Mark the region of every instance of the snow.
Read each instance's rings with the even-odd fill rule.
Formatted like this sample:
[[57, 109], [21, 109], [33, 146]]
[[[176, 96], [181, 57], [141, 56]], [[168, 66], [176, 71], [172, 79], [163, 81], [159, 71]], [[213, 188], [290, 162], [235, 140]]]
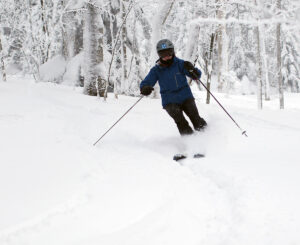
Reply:
[[66, 68], [66, 62], [62, 55], [57, 55], [45, 63], [40, 66], [40, 75], [42, 80], [45, 81], [49, 82], [61, 80], [61, 79], [65, 72]]
[[[105, 103], [99, 98], [82, 95], [82, 89], [49, 83], [34, 83], [32, 79], [9, 75], [8, 82], [0, 84], [0, 245], [42, 244], [47, 245], [91, 245], [190, 244], [266, 245], [299, 244], [300, 210], [299, 179], [300, 94], [285, 94], [285, 110], [279, 110], [279, 99], [273, 97], [271, 101], [264, 102], [264, 111], [256, 110], [256, 95], [226, 95], [215, 93], [215, 95], [243, 128], [247, 130], [249, 137], [245, 138], [215, 102], [205, 105], [205, 93], [194, 90], [200, 114], [208, 121], [209, 126], [205, 132], [181, 139], [173, 122], [162, 109], [160, 100], [145, 98], [140, 101], [121, 122], [94, 147], [93, 143], [139, 98], [120, 96], [117, 101], [111, 94]], [[180, 152], [203, 152], [207, 157], [200, 159], [187, 159], [180, 163], [172, 161], [173, 154]]]
[[63, 75], [63, 84], [65, 85], [74, 86], [78, 84], [79, 76], [81, 75], [80, 72], [80, 67], [82, 66], [83, 62], [83, 53], [79, 53], [79, 54], [70, 59], [66, 66], [65, 72]]

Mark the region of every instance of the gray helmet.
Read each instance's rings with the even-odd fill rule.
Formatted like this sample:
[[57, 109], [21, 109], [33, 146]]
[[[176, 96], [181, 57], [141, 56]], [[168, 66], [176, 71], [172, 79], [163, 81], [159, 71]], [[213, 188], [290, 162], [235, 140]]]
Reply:
[[157, 43], [156, 48], [157, 52], [162, 51], [160, 50], [170, 49], [174, 49], [174, 45], [173, 44], [170, 40], [166, 39], [163, 39], [161, 40]]

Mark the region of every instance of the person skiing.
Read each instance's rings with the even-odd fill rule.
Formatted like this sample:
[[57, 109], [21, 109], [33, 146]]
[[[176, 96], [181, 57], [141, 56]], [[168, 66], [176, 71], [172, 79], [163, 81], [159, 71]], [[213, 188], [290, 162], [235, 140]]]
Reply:
[[194, 133], [193, 129], [190, 126], [183, 113], [183, 112], [188, 116], [192, 123], [195, 130], [198, 131], [204, 130], [207, 125], [206, 121], [200, 117], [196, 106], [194, 97], [188, 84], [186, 76], [196, 80], [201, 77], [201, 71], [197, 68], [195, 68], [191, 62], [182, 60], [175, 56], [174, 45], [169, 39], [162, 39], [157, 43], [156, 48], [159, 58], [156, 62], [156, 64], [150, 71], [140, 85], [140, 90], [141, 94], [147, 96], [151, 94], [157, 81], [159, 82], [160, 90], [162, 101], [162, 106], [174, 120], [181, 135], [189, 135]]

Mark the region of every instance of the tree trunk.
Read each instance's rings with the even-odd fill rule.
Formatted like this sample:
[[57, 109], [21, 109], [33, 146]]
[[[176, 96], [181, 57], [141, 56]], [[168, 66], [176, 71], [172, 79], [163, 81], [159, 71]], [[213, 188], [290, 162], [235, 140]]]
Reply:
[[[281, 52], [281, 25], [282, 24], [278, 23], [276, 29], [276, 37], [277, 55], [277, 62], [278, 80], [279, 93], [280, 103], [280, 109], [284, 109], [284, 97], [283, 84], [282, 71]], [[277, 7], [279, 11], [281, 8], [281, 0], [277, 0]]]
[[[75, 47], [76, 43], [75, 37], [76, 38], [77, 25], [64, 25], [66, 26], [61, 25], [62, 43], [62, 54], [65, 59], [68, 60], [76, 55], [76, 49]], [[63, 23], [70, 23], [75, 19], [76, 15], [72, 12], [70, 13], [66, 13], [64, 14], [62, 19], [63, 21]], [[63, 6], [64, 8], [67, 6]]]
[[208, 55], [207, 66], [207, 86], [208, 90], [207, 93], [206, 104], [209, 104], [210, 102], [210, 93], [209, 93], [211, 86], [211, 82], [212, 66], [213, 62], [212, 59], [214, 43], [215, 33], [211, 34], [210, 46], [209, 57]]
[[[98, 24], [99, 26], [97, 15], [96, 8], [93, 4], [87, 3], [87, 12], [85, 18], [84, 41], [84, 49], [85, 57], [84, 55], [85, 62], [84, 60], [85, 67], [84, 93], [93, 96], [97, 96], [103, 97], [105, 89], [103, 85], [103, 80], [99, 74], [99, 70], [98, 65], [103, 62], [103, 46], [102, 41], [103, 27], [98, 28]], [[101, 36], [98, 38], [99, 31]]]
[[0, 63], [1, 67], [2, 79], [5, 83], [6, 79], [6, 74], [4, 61], [3, 52], [1, 39], [1, 35], [0, 38], [0, 61], [1, 65]]
[[[97, 30], [97, 33], [99, 33], [97, 40], [96, 56], [97, 60], [96, 59], [97, 65], [102, 64], [103, 64], [104, 60], [104, 50], [103, 48], [104, 44], [103, 40], [104, 32], [104, 28], [103, 23], [104, 22], [100, 21], [99, 26]], [[106, 88], [104, 76], [98, 70], [100, 69], [96, 67], [97, 71], [97, 95], [101, 97], [105, 97], [106, 99]]]
[[264, 90], [265, 100], [268, 101], [270, 100], [270, 83], [269, 78], [268, 63], [266, 49], [265, 38], [264, 36], [265, 30], [263, 26], [261, 26], [260, 28], [259, 26], [260, 40], [261, 46], [262, 68], [264, 71], [265, 76], [264, 81], [265, 79], [264, 86]]
[[[262, 101], [262, 88], [263, 84], [262, 77], [262, 66], [261, 47], [261, 43], [260, 30], [259, 25], [257, 25], [254, 29], [254, 33], [256, 40], [256, 48], [257, 46], [256, 53], [256, 61], [257, 75], [256, 79], [257, 83], [257, 101], [258, 109], [262, 109], [263, 106]], [[259, 17], [257, 18], [257, 22], [259, 23], [260, 14], [259, 12]], [[254, 3], [257, 7], [257, 0], [254, 0]]]
[[[228, 49], [228, 43], [226, 29], [226, 24], [220, 24], [218, 30], [217, 38], [218, 48], [218, 91], [222, 92], [224, 89], [224, 76], [228, 71], [228, 53], [227, 55]], [[225, 12], [224, 14], [223, 6], [220, 6], [217, 11], [217, 18], [221, 20], [225, 20]], [[217, 0], [216, 2], [221, 5], [223, 0]]]
[[[193, 61], [196, 59], [197, 53], [198, 42], [199, 38], [200, 30], [200, 25], [196, 23], [192, 23], [189, 29], [188, 40], [185, 51], [184, 58], [187, 60]], [[196, 19], [198, 16], [197, 12], [198, 12], [196, 7], [197, 7], [195, 3], [193, 6], [194, 12], [192, 16], [193, 19]]]
[[218, 34], [217, 38], [218, 54], [218, 72], [217, 70], [218, 78], [218, 91], [222, 92], [223, 87], [221, 79], [223, 67], [223, 63], [222, 54], [223, 47], [222, 42], [223, 44], [222, 37], [222, 28], [220, 24], [219, 26]]
[[[122, 39], [122, 37], [121, 37], [123, 25], [125, 25], [126, 21], [127, 18], [130, 12], [133, 7], [134, 2], [132, 0], [129, 5], [127, 12], [124, 17], [123, 21], [117, 33], [115, 38], [114, 43], [112, 50], [112, 54], [111, 59], [109, 66], [108, 73], [108, 77], [105, 83], [106, 83], [105, 88], [105, 97], [107, 96], [107, 92], [110, 80], [111, 74], [111, 70], [113, 65], [114, 57], [116, 53], [117, 47], [120, 39]], [[114, 85], [114, 90], [115, 96], [117, 99], [117, 88], [118, 82], [119, 81], [115, 80]], [[120, 63], [122, 62], [118, 60], [117, 60], [117, 66], [119, 62]]]
[[42, 58], [42, 64], [48, 61], [49, 55], [50, 45], [49, 38], [49, 34], [46, 17], [45, 10], [45, 8], [48, 6], [45, 6], [45, 0], [40, 0], [41, 8], [41, 17], [43, 25], [42, 28], [44, 34], [45, 42], [45, 43], [47, 46], [44, 45], [44, 48], [46, 48], [46, 50], [42, 50], [43, 57]]
[[144, 37], [148, 40], [152, 39], [151, 38], [151, 31], [152, 31], [151, 27], [151, 23], [149, 23], [148, 19], [143, 16], [144, 14], [143, 10], [139, 6], [135, 6], [134, 10], [135, 12], [135, 18], [139, 17], [138, 18], [138, 20], [143, 27], [143, 29], [142, 29]]
[[[140, 23], [143, 27], [142, 32], [143, 30], [143, 35], [145, 39], [146, 43], [145, 45], [146, 53], [151, 53], [151, 48], [152, 50], [151, 43], [151, 33], [152, 31], [151, 24], [145, 16], [144, 18], [144, 13], [142, 9], [138, 6], [135, 6], [134, 10], [135, 12], [135, 17]], [[145, 58], [147, 62], [149, 61], [150, 57], [145, 57]], [[140, 57], [138, 57], [136, 58], [140, 59]], [[136, 37], [135, 35], [134, 40]]]
[[257, 25], [255, 28], [255, 33], [257, 45], [257, 53], [256, 57], [257, 61], [257, 96], [258, 108], [261, 109], [262, 109], [263, 105], [262, 104], [262, 64], [261, 53], [261, 49], [259, 28]]
[[[118, 20], [117, 15], [120, 11], [120, 0], [119, 0], [112, 2], [111, 0], [109, 6], [109, 11], [107, 14], [106, 12], [102, 13], [103, 24], [105, 31], [105, 36], [106, 44], [108, 48], [107, 51], [112, 54], [111, 62], [109, 65], [108, 77], [106, 83], [105, 90], [105, 94], [104, 96], [106, 99], [109, 86], [113, 86], [114, 94], [115, 92], [115, 97], [118, 98], [118, 88], [121, 83], [116, 76], [114, 79], [114, 81], [110, 81], [110, 72], [113, 65], [115, 65], [114, 58], [113, 60], [115, 50], [114, 47], [116, 44], [116, 40], [118, 31], [117, 20]], [[111, 16], [115, 16], [112, 19]]]
[[[262, 76], [262, 84], [264, 91], [265, 99], [266, 101], [270, 100], [270, 84], [268, 70], [268, 64], [266, 51], [265, 36], [265, 31], [264, 24], [262, 24], [258, 26], [258, 31], [259, 39], [261, 63], [262, 67], [261, 66]], [[253, 0], [255, 1], [255, 5], [258, 6], [259, 9], [263, 9], [264, 7], [261, 1], [262, 0]], [[260, 11], [259, 14], [259, 18], [264, 18], [264, 17]], [[264, 72], [264, 77], [263, 75]]]
[[126, 24], [126, 18], [125, 20], [126, 15], [126, 11], [124, 1], [121, 2], [121, 7], [122, 19], [124, 22], [124, 23], [121, 30], [121, 49], [122, 67], [122, 92], [124, 93], [128, 86], [127, 85], [127, 58], [126, 37], [127, 33]]

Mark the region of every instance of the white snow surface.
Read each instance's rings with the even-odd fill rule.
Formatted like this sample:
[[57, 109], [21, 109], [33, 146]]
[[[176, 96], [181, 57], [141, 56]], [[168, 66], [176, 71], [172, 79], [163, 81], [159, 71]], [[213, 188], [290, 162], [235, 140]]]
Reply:
[[[83, 95], [81, 89], [50, 83], [34, 83], [32, 79], [15, 76], [0, 84], [0, 245], [21, 245], [148, 245], [201, 245], [229, 244], [234, 245], [300, 245], [300, 190], [300, 163], [299, 159], [300, 127], [300, 94], [285, 94], [286, 110], [279, 110], [278, 97], [264, 103], [265, 108], [261, 111], [257, 110], [255, 95], [244, 96], [215, 94], [243, 128], [247, 129], [248, 138], [242, 136], [239, 130], [215, 102], [205, 105], [205, 92], [194, 91], [199, 111], [209, 124], [207, 130], [194, 136], [181, 138], [173, 121], [162, 108], [160, 99], [143, 98], [96, 146], [92, 145], [138, 98], [121, 96], [117, 101], [111, 94], [106, 102], [99, 98]], [[206, 157], [201, 159], [187, 159], [179, 163], [172, 160], [173, 155], [180, 152], [193, 153], [205, 153]]]

